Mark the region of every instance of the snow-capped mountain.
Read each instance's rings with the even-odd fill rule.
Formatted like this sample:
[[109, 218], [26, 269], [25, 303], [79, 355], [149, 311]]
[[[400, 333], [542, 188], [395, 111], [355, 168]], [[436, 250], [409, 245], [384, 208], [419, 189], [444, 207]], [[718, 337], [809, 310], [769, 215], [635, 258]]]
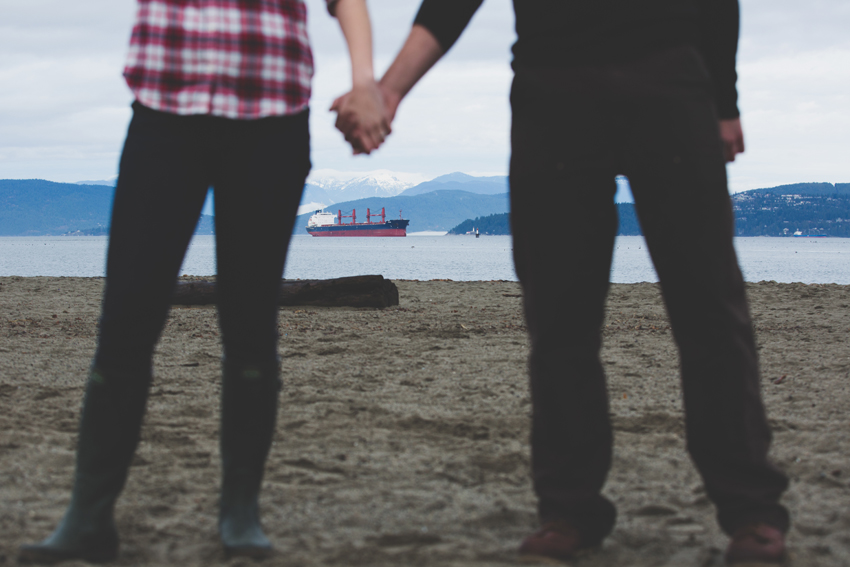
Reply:
[[324, 176], [309, 179], [305, 187], [305, 193], [302, 199], [302, 203], [314, 202], [322, 203], [327, 206], [337, 202], [354, 200], [371, 197], [393, 197], [416, 184], [415, 183], [403, 181], [388, 171], [377, 171], [361, 176], [347, 179], [338, 177]]
[[339, 194], [339, 200], [347, 200], [378, 196], [395, 196], [415, 184], [400, 180], [390, 172], [374, 172], [369, 174], [349, 179], [342, 179], [331, 177], [321, 177], [317, 179], [310, 179], [307, 183], [322, 188], [327, 194]]
[[413, 185], [412, 183], [407, 183], [401, 180], [389, 173], [378, 173], [369, 175], [351, 180], [342, 185], [339, 190], [349, 198], [354, 198], [353, 195], [361, 195], [355, 198], [360, 198], [378, 196], [395, 196]]

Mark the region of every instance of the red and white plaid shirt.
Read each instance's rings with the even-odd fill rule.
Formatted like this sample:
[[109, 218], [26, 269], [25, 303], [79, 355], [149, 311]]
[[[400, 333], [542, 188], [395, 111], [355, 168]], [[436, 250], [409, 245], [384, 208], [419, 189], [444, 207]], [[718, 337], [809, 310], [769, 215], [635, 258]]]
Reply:
[[[294, 114], [308, 108], [313, 61], [307, 35], [306, 8], [303, 0], [138, 0], [138, 9], [124, 74], [127, 84], [141, 104], [160, 111], [177, 114], [207, 114], [236, 119], [255, 119], [268, 116]], [[330, 11], [337, 0], [326, 0]]]

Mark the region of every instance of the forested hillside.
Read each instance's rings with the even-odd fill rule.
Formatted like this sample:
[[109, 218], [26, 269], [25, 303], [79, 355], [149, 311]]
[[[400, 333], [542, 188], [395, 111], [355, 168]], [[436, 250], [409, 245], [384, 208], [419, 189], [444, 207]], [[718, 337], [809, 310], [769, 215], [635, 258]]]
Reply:
[[736, 236], [793, 236], [795, 232], [806, 234], [840, 237], [850, 237], [850, 184], [809, 183], [782, 186], [774, 188], [753, 190], [733, 195], [733, 200], [736, 222]]
[[0, 180], [0, 236], [27, 236], [60, 235], [70, 231], [93, 229], [108, 226], [114, 188], [100, 185], [83, 185], [34, 180]]
[[[468, 219], [449, 230], [448, 234], [455, 235], [464, 235], [477, 228], [479, 235], [511, 235], [509, 213], [504, 213]], [[641, 235], [633, 203], [617, 203], [619, 220], [618, 235]]]
[[[0, 180], [0, 236], [100, 235], [108, 235], [114, 187], [105, 185], [88, 185], [68, 183], [59, 183], [43, 180]], [[213, 216], [202, 215], [195, 234], [213, 234]], [[153, 232], [157, 227], [152, 224], [150, 228]]]
[[476, 231], [481, 235], [507, 235], [511, 234], [510, 225], [510, 213], [504, 213], [502, 214], [496, 214], [483, 217], [477, 217], [474, 219], [467, 219], [447, 232], [451, 235], [464, 235]]

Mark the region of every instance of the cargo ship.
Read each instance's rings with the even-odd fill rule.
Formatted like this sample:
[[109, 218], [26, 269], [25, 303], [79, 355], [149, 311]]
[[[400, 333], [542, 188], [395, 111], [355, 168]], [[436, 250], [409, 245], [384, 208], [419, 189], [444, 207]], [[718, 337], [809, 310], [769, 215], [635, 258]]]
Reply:
[[[366, 223], [356, 223], [356, 210], [352, 210], [351, 215], [342, 215], [342, 211], [338, 211], [337, 215], [323, 210], [318, 210], [309, 218], [306, 231], [313, 236], [354, 237], [406, 237], [406, 230], [410, 221], [402, 218], [399, 210], [399, 219], [386, 220], [385, 215], [385, 209], [381, 208], [380, 221], [372, 221], [373, 217], [377, 219], [379, 215], [373, 214], [367, 207]], [[351, 219], [351, 223], [344, 223], [343, 219]]]

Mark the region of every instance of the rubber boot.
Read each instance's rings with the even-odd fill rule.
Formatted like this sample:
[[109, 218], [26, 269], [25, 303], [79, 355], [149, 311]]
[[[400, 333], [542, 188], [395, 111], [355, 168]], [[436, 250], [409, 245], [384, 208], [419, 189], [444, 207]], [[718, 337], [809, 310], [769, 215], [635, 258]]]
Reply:
[[71, 502], [61, 522], [52, 534], [40, 543], [20, 546], [19, 563], [38, 563], [47, 564], [80, 559], [90, 562], [106, 562], [116, 558], [119, 542], [113, 515], [115, 502], [124, 486], [129, 466], [138, 443], [150, 381], [150, 373], [135, 376], [106, 374], [92, 367], [83, 402], [76, 458], [76, 467]]
[[222, 484], [220, 504], [219, 531], [227, 558], [238, 556], [260, 559], [271, 556], [273, 549], [260, 524], [258, 499], [266, 460], [271, 444], [276, 421], [279, 393], [281, 385], [276, 364], [269, 368], [233, 364], [225, 361], [223, 375], [220, 443], [222, 462]]

